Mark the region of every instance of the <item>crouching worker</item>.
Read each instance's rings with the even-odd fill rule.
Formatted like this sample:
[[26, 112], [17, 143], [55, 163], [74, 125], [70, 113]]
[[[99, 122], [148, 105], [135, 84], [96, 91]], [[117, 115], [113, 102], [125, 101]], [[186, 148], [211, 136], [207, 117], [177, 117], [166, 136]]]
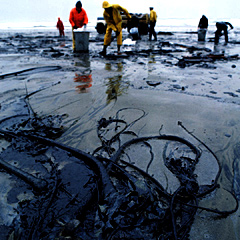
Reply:
[[225, 46], [228, 42], [228, 27], [229, 25], [230, 29], [233, 29], [233, 26], [228, 22], [217, 22], [216, 25], [217, 31], [216, 29], [215, 36], [215, 44], [218, 44], [219, 40], [219, 39], [222, 35], [222, 32], [224, 32], [225, 40]]
[[69, 21], [72, 27], [72, 33], [73, 45], [73, 49], [74, 53], [76, 51], [76, 47], [75, 38], [73, 30], [75, 29], [82, 28], [84, 25], [84, 29], [88, 23], [88, 17], [86, 11], [82, 8], [82, 4], [81, 1], [78, 1], [76, 4], [75, 8], [73, 8], [70, 12]]
[[111, 44], [112, 40], [111, 35], [112, 37], [112, 32], [113, 30], [116, 34], [117, 40], [117, 48], [118, 54], [120, 54], [120, 50], [122, 43], [122, 18], [120, 12], [124, 12], [125, 15], [130, 19], [131, 17], [128, 11], [124, 8], [117, 4], [113, 4], [111, 5], [106, 1], [104, 1], [102, 5], [103, 8], [105, 9], [103, 15], [106, 22], [107, 26], [106, 32], [104, 38], [104, 42], [103, 51], [99, 53], [102, 54], [100, 55], [106, 56], [106, 51], [108, 46]]

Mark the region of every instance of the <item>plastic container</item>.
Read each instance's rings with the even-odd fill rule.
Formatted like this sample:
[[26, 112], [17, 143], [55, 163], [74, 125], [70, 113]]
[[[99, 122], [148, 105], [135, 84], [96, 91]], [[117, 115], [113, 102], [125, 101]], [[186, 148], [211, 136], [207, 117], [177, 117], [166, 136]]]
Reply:
[[207, 29], [198, 29], [198, 41], [205, 41], [205, 40]]
[[89, 31], [81, 30], [77, 30], [79, 29], [75, 30], [74, 31], [75, 40], [76, 48], [76, 52], [88, 52], [89, 50], [89, 36], [90, 32]]

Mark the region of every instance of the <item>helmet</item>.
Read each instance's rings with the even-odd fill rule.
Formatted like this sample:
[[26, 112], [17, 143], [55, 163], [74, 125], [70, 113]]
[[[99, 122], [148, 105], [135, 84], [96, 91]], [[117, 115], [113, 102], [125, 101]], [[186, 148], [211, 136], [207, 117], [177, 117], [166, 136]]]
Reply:
[[113, 5], [111, 5], [106, 1], [104, 1], [102, 5], [103, 8], [109, 8]]

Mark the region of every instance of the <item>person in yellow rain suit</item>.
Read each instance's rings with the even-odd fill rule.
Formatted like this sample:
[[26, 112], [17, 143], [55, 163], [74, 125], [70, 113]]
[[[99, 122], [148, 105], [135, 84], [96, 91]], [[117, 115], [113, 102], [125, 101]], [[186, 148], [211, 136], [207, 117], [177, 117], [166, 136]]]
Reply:
[[157, 15], [155, 11], [154, 12], [153, 7], [148, 8], [150, 9], [150, 22], [149, 37], [149, 41], [153, 40], [152, 39], [152, 34], [154, 37], [155, 42], [157, 40], [157, 36], [155, 31], [155, 27], [157, 20]]
[[111, 43], [112, 41], [111, 34], [112, 36], [112, 30], [116, 32], [117, 40], [117, 44], [118, 54], [120, 54], [120, 50], [122, 43], [122, 18], [120, 12], [124, 12], [124, 13], [130, 20], [131, 16], [127, 10], [127, 9], [124, 8], [117, 4], [113, 4], [111, 5], [106, 1], [104, 1], [102, 5], [103, 8], [105, 9], [103, 15], [106, 22], [107, 26], [106, 32], [104, 38], [104, 42], [103, 51], [99, 53], [105, 57], [107, 48]]

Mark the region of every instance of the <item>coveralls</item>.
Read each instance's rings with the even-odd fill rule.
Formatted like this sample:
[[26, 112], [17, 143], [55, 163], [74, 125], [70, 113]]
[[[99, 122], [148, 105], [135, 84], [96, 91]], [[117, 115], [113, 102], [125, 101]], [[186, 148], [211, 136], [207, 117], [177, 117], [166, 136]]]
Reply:
[[127, 9], [124, 8], [117, 4], [113, 4], [111, 5], [112, 9], [112, 16], [109, 15], [106, 10], [104, 11], [103, 15], [107, 25], [106, 33], [104, 37], [104, 45], [106, 46], [110, 45], [111, 41], [111, 36], [112, 30], [116, 32], [119, 32], [119, 34], [117, 37], [117, 45], [121, 46], [122, 44], [122, 18], [120, 12], [124, 12], [125, 15], [129, 18], [131, 18], [131, 16], [127, 10]]
[[75, 6], [70, 12], [69, 21], [72, 27], [72, 31], [73, 45], [73, 51], [75, 51], [76, 47], [74, 32], [73, 31], [74, 27], [77, 28], [81, 28], [88, 23], [88, 17], [86, 11], [82, 8], [81, 7], [81, 11], [79, 14], [76, 8]]
[[157, 40], [157, 36], [154, 28], [155, 28], [156, 23], [157, 19], [157, 15], [155, 11], [153, 10], [154, 9], [150, 10], [150, 22], [149, 37], [150, 42], [152, 38], [152, 34], [154, 36], [154, 40]]
[[65, 36], [64, 31], [64, 27], [63, 23], [60, 19], [59, 17], [58, 20], [56, 27], [58, 28], [60, 37], [63, 36]]
[[219, 41], [220, 36], [222, 35], [222, 31], [224, 31], [225, 39], [225, 43], [228, 43], [228, 24], [231, 28], [232, 30], [233, 28], [233, 26], [228, 22], [217, 22], [216, 25], [217, 29], [215, 33], [215, 43], [217, 44]]

